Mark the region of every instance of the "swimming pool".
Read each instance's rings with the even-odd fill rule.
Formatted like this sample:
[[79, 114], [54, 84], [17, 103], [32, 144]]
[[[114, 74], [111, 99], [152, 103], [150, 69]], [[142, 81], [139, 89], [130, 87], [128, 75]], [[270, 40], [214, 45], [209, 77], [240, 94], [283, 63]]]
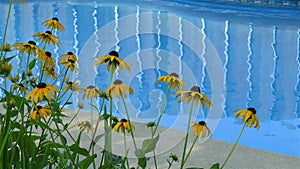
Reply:
[[[80, 57], [79, 66], [81, 71], [73, 76], [80, 80], [82, 86], [94, 84], [103, 90], [109, 85], [103, 81], [109, 76], [104, 67], [96, 68], [86, 66], [94, 63], [94, 56], [105, 54], [112, 50], [118, 50], [121, 56], [132, 64], [132, 72], [116, 76], [132, 86], [135, 92], [128, 102], [132, 118], [145, 121], [156, 119], [158, 110], [164, 96], [165, 86], [156, 83], [157, 77], [171, 72], [177, 72], [189, 87], [195, 84], [199, 85], [204, 93], [210, 96], [214, 107], [210, 110], [200, 111], [193, 116], [195, 120], [206, 119], [214, 132], [212, 137], [226, 141], [233, 142], [241, 126], [233, 117], [233, 111], [241, 108], [256, 107], [262, 127], [257, 131], [253, 129], [246, 129], [244, 134], [239, 143], [247, 146], [296, 156], [300, 156], [300, 79], [300, 27], [299, 8], [296, 1], [289, 1], [289, 5], [284, 5], [277, 1], [272, 4], [249, 1], [244, 3], [236, 1], [203, 1], [199, 2], [193, 1], [124, 1], [91, 1], [84, 3], [77, 1], [55, 1], [57, 2], [33, 1], [14, 5], [10, 22], [7, 41], [12, 43], [16, 41], [29, 41], [34, 33], [44, 29], [41, 24], [43, 20], [57, 16], [67, 29], [60, 34], [61, 46], [52, 50], [57, 59], [61, 54], [71, 50]], [[180, 115], [185, 113], [186, 105], [179, 105], [173, 95], [167, 104], [167, 109], [163, 118], [163, 125], [174, 128], [185, 129], [185, 124]], [[115, 102], [116, 112], [122, 115], [122, 106]], [[3, 34], [5, 18], [1, 17], [0, 33]], [[8, 4], [2, 3], [0, 9], [7, 14]], [[74, 102], [80, 101], [80, 95], [74, 97]]]

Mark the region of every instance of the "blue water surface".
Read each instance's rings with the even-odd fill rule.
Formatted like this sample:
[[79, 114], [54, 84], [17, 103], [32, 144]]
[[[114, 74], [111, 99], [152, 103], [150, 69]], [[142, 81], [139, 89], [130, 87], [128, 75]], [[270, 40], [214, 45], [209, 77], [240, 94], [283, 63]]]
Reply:
[[[175, 72], [186, 82], [189, 90], [193, 85], [198, 85], [203, 93], [207, 94], [212, 99], [213, 109], [194, 109], [193, 121], [207, 120], [213, 131], [213, 138], [233, 142], [243, 124], [239, 120], [234, 118], [234, 111], [238, 109], [244, 109], [255, 106], [261, 125], [260, 129], [247, 128], [239, 143], [251, 147], [300, 157], [300, 42], [300, 11], [296, 1], [289, 1], [289, 5], [277, 2], [273, 5], [263, 1], [259, 3], [252, 1], [245, 3], [239, 3], [235, 1], [130, 1], [88, 1], [84, 3], [80, 1], [31, 1], [21, 4], [14, 4], [10, 20], [7, 41], [11, 43], [33, 39], [32, 34], [39, 31], [46, 31], [40, 22], [56, 16], [66, 27], [65, 32], [55, 32], [60, 37], [61, 45], [52, 49], [57, 61], [61, 54], [71, 51], [79, 57], [79, 64], [80, 72], [76, 73], [73, 78], [79, 80], [82, 86], [95, 85], [104, 91], [109, 85], [109, 75], [105, 66], [93, 67], [94, 57], [106, 54], [112, 50], [118, 51], [121, 57], [132, 64], [132, 72], [117, 73], [114, 78], [121, 78], [123, 82], [131, 85], [135, 93], [127, 99], [131, 113], [133, 119], [145, 121], [156, 120], [164, 98], [167, 85], [155, 82], [159, 76]], [[162, 121], [162, 125], [178, 129], [185, 130], [186, 125], [173, 125], [178, 115], [189, 113], [189, 104], [179, 104], [175, 95], [171, 94]], [[0, 17], [0, 35], [3, 34], [6, 17]], [[118, 108], [121, 104], [116, 101], [114, 111], [121, 116], [125, 114]], [[7, 13], [8, 3], [1, 3], [0, 9], [3, 13]], [[81, 101], [81, 95], [76, 95], [73, 102]], [[1, 79], [0, 84], [4, 85]]]

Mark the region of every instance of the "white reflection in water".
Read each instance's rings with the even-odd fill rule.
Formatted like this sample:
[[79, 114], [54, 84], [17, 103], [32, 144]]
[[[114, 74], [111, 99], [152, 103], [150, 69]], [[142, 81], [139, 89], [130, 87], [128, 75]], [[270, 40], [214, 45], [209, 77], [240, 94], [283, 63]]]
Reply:
[[252, 90], [252, 85], [251, 74], [252, 66], [251, 62], [252, 52], [252, 46], [251, 48], [252, 38], [253, 26], [251, 23], [249, 26], [249, 32], [247, 40], [248, 43], [247, 44], [249, 54], [248, 54], [247, 58], [248, 70], [247, 81], [249, 86], [249, 90], [247, 94], [247, 100], [248, 98], [247, 102], [246, 107], [250, 107], [249, 104], [250, 100], [251, 102], [251, 98], [250, 94]]

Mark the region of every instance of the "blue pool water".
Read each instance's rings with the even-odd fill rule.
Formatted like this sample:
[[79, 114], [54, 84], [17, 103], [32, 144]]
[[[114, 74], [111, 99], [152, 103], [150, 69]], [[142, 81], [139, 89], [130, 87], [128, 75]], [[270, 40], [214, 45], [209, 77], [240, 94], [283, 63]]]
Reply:
[[[239, 143], [248, 146], [261, 149], [300, 157], [300, 16], [300, 8], [297, 1], [288, 1], [288, 5], [279, 0], [271, 4], [266, 1], [251, 1], [243, 2], [231, 0], [201, 1], [140, 1], [136, 2], [128, 1], [89, 1], [85, 3], [78, 1], [65, 1], [61, 0], [56, 2], [36, 1], [29, 1], [23, 4], [15, 4], [12, 10], [7, 41], [11, 43], [30, 40], [35, 32], [46, 31], [40, 22], [56, 16], [66, 27], [66, 31], [57, 33], [61, 41], [61, 45], [52, 49], [57, 60], [61, 54], [71, 51], [79, 56], [79, 64], [80, 72], [76, 73], [73, 78], [79, 79], [83, 87], [93, 84], [104, 91], [108, 85], [109, 76], [104, 65], [96, 68], [91, 66], [94, 62], [93, 57], [105, 54], [112, 50], [119, 51], [120, 56], [132, 64], [132, 71], [117, 74], [115, 78], [119, 78], [133, 87], [135, 93], [126, 100], [133, 119], [143, 121], [157, 120], [158, 113], [165, 95], [166, 85], [156, 83], [156, 79], [160, 76], [175, 72], [187, 83], [188, 88], [197, 84], [205, 94], [209, 95], [213, 105], [212, 109], [194, 110], [193, 121], [206, 120], [213, 131], [213, 137], [225, 141], [233, 142], [242, 125], [234, 116], [233, 112], [238, 109], [250, 107], [255, 107], [261, 124], [260, 130], [247, 128]], [[164, 126], [185, 130], [186, 123], [185, 116], [189, 109], [189, 105], [177, 103], [175, 96], [171, 95], [162, 120]], [[122, 104], [116, 101], [115, 110], [120, 116], [124, 115]], [[6, 17], [2, 16], [0, 20], [0, 32], [2, 37]], [[1, 13], [7, 13], [8, 3], [0, 3], [0, 9]], [[75, 95], [74, 102], [81, 101], [81, 95]]]

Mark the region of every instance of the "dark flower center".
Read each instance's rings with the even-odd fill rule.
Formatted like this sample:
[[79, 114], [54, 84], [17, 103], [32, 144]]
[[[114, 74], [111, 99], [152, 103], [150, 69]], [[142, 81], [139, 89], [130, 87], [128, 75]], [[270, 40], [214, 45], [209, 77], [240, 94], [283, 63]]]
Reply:
[[119, 120], [124, 123], [124, 122], [128, 122], [126, 121], [128, 120], [124, 119]]
[[120, 57], [119, 56], [118, 52], [114, 51], [112, 51], [108, 54], [116, 57]]
[[90, 85], [86, 88], [89, 89], [94, 89], [96, 87], [92, 85]]
[[76, 62], [72, 59], [68, 59], [68, 61], [74, 64]]
[[117, 79], [112, 83], [115, 84], [122, 84], [122, 81], [118, 79]]
[[254, 114], [256, 114], [256, 112], [255, 108], [249, 107], [251, 108], [246, 109], [250, 111]]
[[39, 105], [35, 108], [37, 108], [37, 110], [43, 109], [41, 108], [43, 107]]
[[52, 35], [52, 32], [50, 31], [45, 31], [45, 33]]
[[38, 82], [37, 88], [46, 88], [46, 83], [40, 82], [39, 84]]
[[170, 76], [174, 76], [174, 77], [178, 78], [178, 74], [174, 73], [171, 73]]
[[203, 121], [199, 121], [199, 123], [198, 121], [199, 125], [205, 126], [207, 124]]
[[73, 55], [73, 53], [71, 52], [67, 52], [68, 55]]
[[52, 20], [54, 20], [59, 21], [57, 17], [53, 17]]
[[45, 54], [47, 57], [51, 57], [53, 55], [48, 51], [46, 51]]
[[193, 86], [190, 90], [194, 92], [196, 92], [200, 93], [201, 92], [200, 87], [196, 86]]
[[24, 85], [20, 83], [21, 84], [17, 84], [21, 87], [24, 87]]
[[36, 42], [35, 42], [31, 40], [27, 42], [29, 43], [27, 44], [36, 45]]
[[68, 85], [72, 86], [73, 82], [67, 82]]

